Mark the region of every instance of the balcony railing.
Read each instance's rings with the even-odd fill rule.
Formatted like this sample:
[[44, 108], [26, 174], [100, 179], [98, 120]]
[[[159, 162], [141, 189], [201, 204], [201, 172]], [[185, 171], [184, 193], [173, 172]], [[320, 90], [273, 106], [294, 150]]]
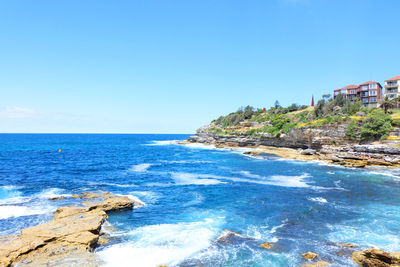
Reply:
[[392, 83], [388, 83], [387, 82], [386, 87], [397, 87], [398, 85], [398, 84], [396, 81], [395, 83], [391, 82]]
[[398, 90], [396, 89], [392, 89], [390, 90], [386, 90], [386, 94], [389, 94], [398, 93]]

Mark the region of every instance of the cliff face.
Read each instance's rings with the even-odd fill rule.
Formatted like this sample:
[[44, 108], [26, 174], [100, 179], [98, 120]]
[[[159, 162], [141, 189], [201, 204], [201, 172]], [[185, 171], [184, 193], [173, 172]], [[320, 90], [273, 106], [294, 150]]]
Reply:
[[276, 147], [299, 148], [305, 149], [310, 148], [319, 150], [324, 145], [333, 145], [331, 144], [341, 145], [348, 144], [350, 141], [346, 138], [345, 131], [347, 124], [343, 123], [333, 126], [324, 126], [316, 128], [302, 127], [304, 128], [292, 128], [287, 134], [283, 134], [276, 136], [266, 133], [262, 133], [255, 137], [248, 134], [244, 131], [233, 135], [223, 135], [214, 133], [209, 131], [209, 126], [198, 129], [196, 134], [188, 139], [189, 142], [217, 144], [215, 145], [222, 144], [242, 147], [249, 146], [272, 146]]
[[360, 145], [348, 139], [345, 134], [347, 123], [342, 123], [334, 125], [327, 125], [316, 128], [307, 127], [297, 128], [292, 128], [287, 134], [283, 134], [276, 136], [266, 133], [262, 133], [255, 136], [249, 135], [246, 130], [232, 134], [220, 134], [210, 131], [213, 127], [207, 126], [200, 128], [195, 135], [190, 137], [186, 142], [197, 143], [211, 144], [217, 147], [257, 147], [261, 148], [262, 152], [245, 152], [247, 153], [257, 155], [264, 153], [275, 154], [282, 157], [301, 160], [321, 160], [348, 167], [383, 166], [400, 166], [400, 148], [396, 146], [391, 146], [381, 143], [372, 143]]

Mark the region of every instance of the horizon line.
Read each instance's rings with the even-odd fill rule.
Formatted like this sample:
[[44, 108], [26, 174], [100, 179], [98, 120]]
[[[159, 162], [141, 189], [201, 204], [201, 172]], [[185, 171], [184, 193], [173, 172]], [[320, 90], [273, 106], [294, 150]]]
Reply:
[[193, 133], [145, 133], [140, 132], [136, 133], [118, 132], [96, 132], [90, 133], [92, 132], [65, 132], [67, 133], [59, 132], [0, 132], [0, 134], [144, 134], [154, 134], [167, 135], [169, 134], [174, 135], [191, 134], [195, 134]]

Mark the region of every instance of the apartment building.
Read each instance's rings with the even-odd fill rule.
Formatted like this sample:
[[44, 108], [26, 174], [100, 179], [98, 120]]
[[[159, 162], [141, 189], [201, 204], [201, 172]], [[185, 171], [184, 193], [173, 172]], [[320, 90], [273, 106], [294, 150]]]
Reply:
[[344, 94], [346, 97], [352, 101], [359, 100], [363, 103], [364, 106], [370, 108], [377, 107], [378, 101], [382, 100], [383, 96], [382, 91], [382, 87], [379, 82], [373, 81], [369, 81], [358, 85], [349, 85], [345, 87], [334, 90], [334, 97], [340, 94]]
[[400, 75], [399, 75], [385, 81], [385, 95], [388, 96], [389, 99], [392, 99], [399, 96], [400, 90]]

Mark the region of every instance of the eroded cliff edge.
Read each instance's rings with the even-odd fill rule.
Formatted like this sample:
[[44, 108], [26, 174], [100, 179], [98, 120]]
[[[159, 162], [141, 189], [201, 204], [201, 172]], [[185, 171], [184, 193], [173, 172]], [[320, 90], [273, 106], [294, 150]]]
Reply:
[[210, 125], [198, 129], [195, 135], [190, 137], [186, 142], [191, 143], [197, 143], [213, 145], [219, 148], [238, 148], [236, 147], [256, 149], [244, 153], [255, 155], [272, 154], [290, 159], [305, 160], [320, 160], [348, 167], [383, 166], [390, 166], [395, 167], [400, 166], [400, 147], [392, 143], [373, 142], [361, 144], [348, 140], [345, 134], [347, 123], [343, 123], [332, 126], [331, 125], [315, 128], [307, 127], [297, 128], [293, 128], [286, 134], [282, 134], [278, 136], [265, 133], [254, 136], [248, 134], [249, 130], [245, 130], [231, 134], [218, 134], [209, 130], [214, 126]]
[[101, 261], [96, 257], [94, 253], [90, 253], [99, 243], [100, 236], [102, 235], [101, 228], [102, 225], [108, 217], [107, 212], [127, 209], [131, 209], [136, 206], [142, 206], [143, 203], [134, 201], [124, 196], [119, 196], [106, 192], [96, 193], [84, 192], [79, 195], [73, 195], [72, 197], [86, 200], [79, 205], [61, 207], [56, 210], [54, 218], [49, 222], [25, 229], [18, 235], [6, 236], [0, 237], [0, 265], [5, 267], [18, 265], [19, 266], [70, 266], [84, 263], [85, 266], [99, 266]]

